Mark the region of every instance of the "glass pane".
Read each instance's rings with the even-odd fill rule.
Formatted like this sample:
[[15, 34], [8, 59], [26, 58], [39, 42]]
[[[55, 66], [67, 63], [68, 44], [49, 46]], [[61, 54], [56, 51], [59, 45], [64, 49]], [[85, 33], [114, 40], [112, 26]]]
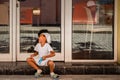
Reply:
[[72, 12], [73, 10], [72, 17], [73, 18], [72, 21], [73, 25], [72, 26], [72, 59], [84, 59], [91, 60], [96, 59], [101, 60], [101, 59], [105, 60], [110, 59], [114, 59], [114, 25], [114, 0], [72, 0]]
[[9, 35], [10, 37], [9, 32], [10, 34], [9, 29], [10, 29], [9, 24], [9, 0], [0, 0], [0, 12], [1, 10], [0, 15], [0, 53], [4, 53], [2, 54], [7, 53], [9, 53], [9, 41], [10, 43], [9, 39], [10, 39]]
[[38, 35], [37, 35], [40, 30], [47, 29], [49, 32], [51, 36], [52, 41], [51, 44], [51, 45], [56, 52], [61, 52], [61, 0], [49, 0], [51, 1], [47, 0], [24, 0], [20, 2], [20, 52], [23, 53], [30, 53], [34, 51], [34, 47], [36, 44], [36, 40], [38, 39]]

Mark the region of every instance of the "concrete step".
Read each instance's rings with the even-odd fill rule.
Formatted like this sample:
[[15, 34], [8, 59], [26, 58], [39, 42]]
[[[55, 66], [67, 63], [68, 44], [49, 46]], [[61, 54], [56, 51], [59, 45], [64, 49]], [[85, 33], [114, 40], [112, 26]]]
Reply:
[[[107, 64], [101, 63], [102, 64], [94, 63], [69, 63], [59, 62], [55, 62], [56, 66], [55, 68], [55, 72], [60, 75], [69, 75], [73, 74], [76, 75], [80, 74], [80, 75], [95, 74], [101, 74], [99, 75], [104, 74], [102, 75], [111, 74], [120, 74], [120, 65], [116, 63], [111, 63]], [[34, 75], [34, 74], [36, 71], [25, 62], [0, 62], [0, 75]], [[49, 74], [49, 68], [46, 66], [42, 66], [41, 69], [43, 70], [43, 74]]]

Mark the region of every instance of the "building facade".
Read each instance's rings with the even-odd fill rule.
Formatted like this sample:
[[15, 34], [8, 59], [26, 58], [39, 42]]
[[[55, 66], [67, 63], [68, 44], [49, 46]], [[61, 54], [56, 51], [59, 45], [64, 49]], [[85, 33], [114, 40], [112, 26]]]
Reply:
[[73, 62], [107, 62], [105, 63], [112, 62], [120, 62], [119, 51], [120, 53], [119, 46], [120, 42], [119, 44], [120, 39], [118, 35], [120, 34], [119, 27], [120, 23], [119, 22], [119, 12], [120, 6], [119, 8], [120, 1], [118, 0], [92, 0], [93, 2], [89, 2], [90, 0], [36, 0], [1, 0], [0, 3], [0, 9], [1, 13], [0, 18], [0, 56], [0, 61], [25, 61], [27, 57], [29, 57], [34, 51], [35, 44], [38, 37], [37, 34], [40, 30], [45, 29], [47, 29], [51, 35], [51, 45], [55, 51], [57, 55], [52, 59], [56, 61]]

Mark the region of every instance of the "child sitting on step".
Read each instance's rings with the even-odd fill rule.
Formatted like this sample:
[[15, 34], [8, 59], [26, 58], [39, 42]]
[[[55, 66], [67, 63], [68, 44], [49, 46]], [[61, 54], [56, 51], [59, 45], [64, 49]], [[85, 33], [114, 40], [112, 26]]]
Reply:
[[56, 75], [54, 72], [55, 64], [50, 58], [54, 56], [55, 56], [55, 52], [54, 51], [50, 45], [49, 43], [51, 42], [50, 34], [48, 33], [42, 33], [38, 35], [38, 43], [36, 45], [34, 49], [35, 50], [34, 54], [33, 54], [28, 58], [27, 59], [27, 63], [35, 69], [38, 71], [35, 73], [35, 77], [37, 78], [43, 75], [41, 74], [42, 72], [42, 70], [38, 67], [41, 66], [49, 66], [50, 70], [50, 75], [52, 78], [56, 78], [59, 77], [57, 73]]

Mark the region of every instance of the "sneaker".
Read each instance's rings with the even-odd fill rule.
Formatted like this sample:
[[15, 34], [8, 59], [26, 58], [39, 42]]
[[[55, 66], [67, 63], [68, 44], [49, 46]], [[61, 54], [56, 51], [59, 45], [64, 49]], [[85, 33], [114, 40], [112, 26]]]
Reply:
[[50, 76], [53, 78], [58, 78], [60, 76], [58, 74], [54, 74]]
[[44, 76], [40, 73], [35, 72], [37, 73], [35, 73], [35, 78], [38, 78]]

